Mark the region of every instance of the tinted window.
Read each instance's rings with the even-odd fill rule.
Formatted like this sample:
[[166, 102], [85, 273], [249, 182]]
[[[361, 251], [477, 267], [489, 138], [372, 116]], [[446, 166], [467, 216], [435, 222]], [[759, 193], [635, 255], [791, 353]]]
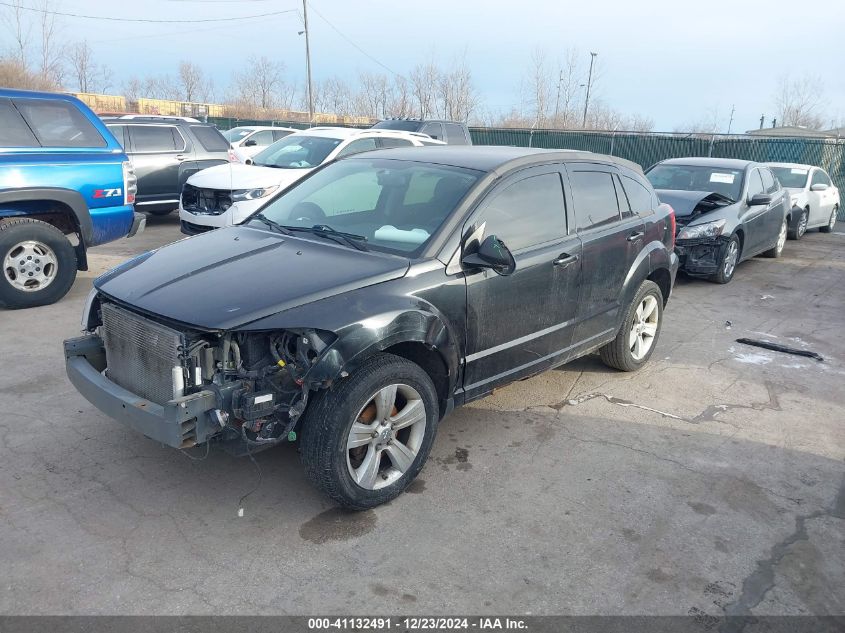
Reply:
[[206, 151], [213, 152], [226, 152], [229, 148], [229, 143], [217, 129], [211, 126], [202, 126], [192, 125], [191, 129], [195, 136]]
[[413, 145], [412, 142], [406, 139], [396, 138], [380, 138], [380, 146], [383, 148], [389, 148], [411, 146]]
[[569, 174], [572, 188], [577, 230], [583, 230], [612, 223], [620, 218], [620, 214], [611, 174], [606, 172], [590, 171], [574, 171]]
[[446, 141], [450, 144], [464, 145], [467, 144], [467, 138], [463, 126], [451, 123], [444, 124], [446, 135]]
[[177, 138], [178, 133], [174, 126], [162, 126], [158, 125], [142, 126], [131, 126], [130, 133], [133, 141], [134, 151], [139, 152], [171, 152], [184, 149], [184, 144], [181, 137]]
[[38, 141], [15, 108], [8, 101], [0, 100], [0, 147], [38, 147]]
[[125, 149], [128, 144], [128, 139], [126, 133], [126, 127], [122, 125], [107, 125], [108, 129], [112, 132], [119, 144]]
[[108, 144], [91, 122], [72, 103], [35, 99], [17, 99], [13, 102], [43, 147], [104, 147]]
[[443, 131], [441, 123], [428, 123], [419, 131], [439, 140], [445, 140], [443, 137]]
[[820, 184], [831, 185], [830, 179], [824, 171], [820, 170], [816, 170], [813, 175], [811, 186], [816, 184]]
[[652, 194], [648, 189], [635, 179], [623, 175], [621, 181], [626, 195], [632, 211], [639, 214], [653, 211], [654, 205]]
[[777, 183], [771, 172], [767, 169], [761, 169], [760, 172], [762, 177], [763, 183], [764, 188], [766, 193], [774, 193], [777, 191], [778, 187]]
[[381, 121], [372, 126], [372, 129], [388, 129], [406, 131], [417, 131], [420, 126], [420, 121], [398, 120], [387, 120], [385, 121]]
[[480, 222], [486, 222], [485, 235], [496, 235], [513, 251], [555, 240], [566, 234], [564, 201], [560, 176], [556, 173], [530, 177], [512, 184], [493, 194], [493, 198], [485, 202], [481, 216]]
[[264, 131], [260, 131], [249, 137], [248, 141], [254, 141], [256, 145], [261, 146], [266, 146], [271, 144], [274, 140], [272, 131], [266, 130]]
[[289, 135], [293, 133], [288, 130], [272, 130], [273, 137], [273, 141], [276, 141]]
[[765, 189], [760, 174], [760, 170], [756, 169], [751, 171], [749, 178], [748, 189], [747, 195], [749, 198], [755, 195], [764, 193]]
[[376, 139], [372, 138], [367, 138], [365, 139], [359, 139], [351, 142], [338, 153], [337, 158], [338, 158], [376, 149]]

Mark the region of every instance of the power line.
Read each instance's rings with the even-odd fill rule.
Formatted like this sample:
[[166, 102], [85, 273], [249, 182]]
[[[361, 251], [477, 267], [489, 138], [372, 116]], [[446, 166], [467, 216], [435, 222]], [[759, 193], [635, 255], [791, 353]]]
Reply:
[[285, 10], [245, 16], [239, 16], [224, 18], [180, 19], [155, 19], [133, 18], [122, 18], [107, 16], [96, 16], [62, 12], [23, 6], [0, 1], [0, 5], [16, 9], [20, 9], [28, 11], [65, 17], [116, 22], [149, 23], [195, 23], [226, 22], [274, 16], [289, 13], [295, 12], [294, 9]]
[[314, 6], [313, 2], [309, 2], [312, 10], [327, 24], [345, 40], [357, 50], [366, 57], [392, 74], [398, 77], [403, 77], [401, 74], [396, 72], [368, 53], [342, 32], [324, 16]]

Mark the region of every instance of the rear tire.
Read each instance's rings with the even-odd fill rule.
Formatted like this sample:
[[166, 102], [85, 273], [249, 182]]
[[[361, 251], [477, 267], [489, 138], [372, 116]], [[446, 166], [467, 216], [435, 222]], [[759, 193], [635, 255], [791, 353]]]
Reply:
[[77, 259], [75, 250], [63, 233], [51, 225], [33, 218], [16, 218], [7, 220], [0, 220], [0, 307], [16, 309], [52, 304], [64, 297], [73, 285], [77, 272]]
[[820, 232], [829, 233], [833, 232], [836, 223], [838, 211], [838, 207], [835, 207], [832, 212], [827, 225], [820, 227]]
[[332, 388], [314, 395], [306, 410], [301, 437], [301, 458], [309, 479], [321, 490], [344, 507], [356, 510], [371, 508], [391, 500], [402, 493], [423, 467], [434, 441], [439, 414], [436, 390], [427, 373], [414, 363], [394, 355], [381, 353], [371, 357], [352, 375], [335, 383]]
[[781, 256], [787, 240], [788, 228], [788, 221], [784, 219], [781, 226], [776, 244], [774, 247], [763, 253], [764, 256], [770, 258], [778, 258]]
[[637, 370], [647, 362], [655, 349], [662, 326], [663, 298], [659, 285], [647, 279], [641, 285], [625, 313], [623, 323], [615, 339], [600, 349], [601, 360], [607, 365], [618, 370], [629, 372]]

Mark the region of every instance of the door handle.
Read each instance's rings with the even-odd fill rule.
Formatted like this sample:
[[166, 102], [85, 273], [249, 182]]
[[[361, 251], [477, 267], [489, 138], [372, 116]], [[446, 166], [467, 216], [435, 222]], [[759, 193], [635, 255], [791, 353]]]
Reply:
[[632, 242], [638, 241], [640, 239], [644, 236], [644, 232], [635, 232], [626, 237], [627, 241]]
[[570, 255], [563, 253], [558, 258], [553, 261], [553, 265], [565, 268], [575, 262], [578, 261], [579, 257], [578, 255]]
[[186, 158], [187, 157], [183, 154], [178, 154], [175, 156], [175, 160], [179, 162], [181, 162], [185, 160]]

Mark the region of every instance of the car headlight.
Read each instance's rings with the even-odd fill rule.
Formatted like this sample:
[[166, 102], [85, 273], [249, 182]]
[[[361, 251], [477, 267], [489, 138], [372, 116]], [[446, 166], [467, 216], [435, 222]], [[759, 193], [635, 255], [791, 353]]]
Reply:
[[713, 238], [721, 235], [726, 223], [726, 219], [721, 219], [715, 221], [686, 227], [682, 229], [677, 238], [679, 240], [697, 239], [706, 238]]
[[269, 187], [251, 189], [237, 190], [232, 191], [231, 195], [232, 201], [243, 201], [259, 199], [270, 195], [278, 189], [278, 185]]

